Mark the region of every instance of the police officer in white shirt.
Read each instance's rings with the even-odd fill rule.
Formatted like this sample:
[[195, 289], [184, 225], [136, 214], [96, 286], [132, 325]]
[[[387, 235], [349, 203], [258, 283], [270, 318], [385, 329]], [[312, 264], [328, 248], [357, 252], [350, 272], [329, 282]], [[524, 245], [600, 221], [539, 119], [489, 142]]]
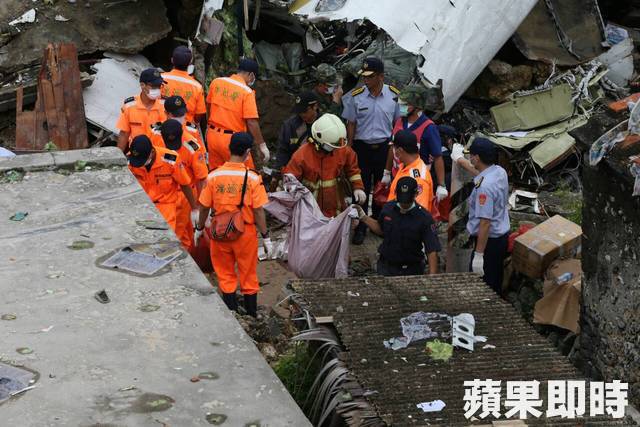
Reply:
[[508, 238], [510, 227], [508, 207], [509, 185], [506, 171], [501, 167], [497, 165], [497, 151], [495, 145], [486, 138], [476, 138], [472, 143], [468, 151], [470, 155], [470, 162], [479, 173], [474, 179], [475, 188], [471, 194], [469, 202], [469, 219], [466, 227], [474, 244], [474, 250], [471, 261], [470, 270], [483, 276], [484, 281], [497, 293], [501, 294], [503, 275], [503, 265], [507, 252]]

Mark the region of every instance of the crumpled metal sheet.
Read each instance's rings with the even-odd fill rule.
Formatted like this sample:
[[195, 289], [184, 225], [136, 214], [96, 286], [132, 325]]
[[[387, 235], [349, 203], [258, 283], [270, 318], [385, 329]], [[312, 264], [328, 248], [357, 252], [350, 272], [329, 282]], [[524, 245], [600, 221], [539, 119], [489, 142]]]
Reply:
[[328, 218], [324, 216], [311, 192], [292, 175], [286, 173], [283, 178], [284, 191], [269, 194], [269, 203], [263, 208], [279, 220], [291, 226], [288, 235], [288, 267], [300, 278], [312, 279], [327, 278], [343, 278], [348, 276], [349, 244], [349, 236], [351, 225], [351, 209], [347, 209], [335, 218]]
[[528, 59], [547, 62], [563, 66], [572, 66], [588, 61], [603, 53], [604, 31], [597, 0], [539, 0], [531, 12], [518, 28], [513, 37], [514, 42], [519, 49]]
[[562, 158], [564, 156], [575, 146], [576, 142], [574, 138], [566, 132], [548, 139], [538, 145], [529, 152], [532, 159], [536, 164], [542, 168], [545, 168], [558, 159]]
[[572, 87], [565, 83], [542, 90], [515, 97], [511, 100], [493, 107], [489, 110], [500, 132], [533, 129], [570, 118], [575, 110], [572, 100]]
[[331, 20], [342, 20], [353, 21], [366, 18], [386, 31], [400, 47], [410, 52], [422, 55], [425, 60], [418, 69], [424, 78], [434, 86], [442, 79], [445, 110], [449, 110], [473, 82], [531, 11], [538, 0], [483, 0], [457, 0], [429, 2], [427, 7], [416, 7], [415, 0], [376, 1], [374, 8], [370, 0], [349, 0], [341, 7], [323, 12], [316, 9], [321, 0], [297, 1], [291, 8], [292, 13], [307, 16], [310, 21]]
[[557, 138], [569, 131], [584, 126], [588, 120], [588, 116], [575, 116], [568, 120], [549, 126], [531, 131], [525, 132], [499, 133], [486, 135], [488, 139], [500, 146], [518, 151], [520, 151], [530, 144], [536, 142], [545, 141], [549, 139]]
[[139, 75], [145, 69], [153, 66], [143, 55], [122, 55], [110, 53], [105, 53], [106, 58], [92, 66], [96, 72], [93, 84], [84, 90], [83, 95], [86, 118], [89, 122], [114, 133], [118, 133], [116, 126], [124, 100], [129, 97], [139, 94], [140, 90]]

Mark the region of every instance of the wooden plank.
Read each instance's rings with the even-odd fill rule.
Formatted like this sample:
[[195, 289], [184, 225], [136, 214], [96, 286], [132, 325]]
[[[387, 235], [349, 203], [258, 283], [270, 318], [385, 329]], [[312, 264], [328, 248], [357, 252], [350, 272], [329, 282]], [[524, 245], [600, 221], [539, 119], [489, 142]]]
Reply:
[[63, 77], [60, 68], [59, 57], [60, 45], [50, 45], [48, 47], [48, 73], [53, 99], [48, 101], [53, 104], [56, 112], [56, 122], [54, 126], [56, 132], [55, 136], [56, 144], [60, 150], [68, 150], [71, 148], [67, 120], [67, 111], [65, 103], [65, 89], [63, 86]]
[[58, 66], [63, 77], [62, 81], [64, 86], [64, 100], [66, 119], [69, 138], [69, 144], [71, 149], [88, 148], [88, 134], [84, 106], [82, 81], [79, 66], [76, 47], [72, 44], [65, 44], [60, 46], [60, 50], [58, 58]]

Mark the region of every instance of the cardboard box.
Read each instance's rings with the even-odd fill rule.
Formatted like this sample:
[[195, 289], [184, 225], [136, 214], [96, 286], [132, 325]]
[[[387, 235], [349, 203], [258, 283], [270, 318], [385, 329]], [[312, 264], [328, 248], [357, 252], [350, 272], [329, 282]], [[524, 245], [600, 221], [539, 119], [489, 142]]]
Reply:
[[556, 215], [515, 239], [512, 260], [514, 270], [522, 273], [532, 278], [541, 278], [553, 261], [560, 256], [571, 256], [580, 252], [582, 231], [581, 227], [559, 215]]

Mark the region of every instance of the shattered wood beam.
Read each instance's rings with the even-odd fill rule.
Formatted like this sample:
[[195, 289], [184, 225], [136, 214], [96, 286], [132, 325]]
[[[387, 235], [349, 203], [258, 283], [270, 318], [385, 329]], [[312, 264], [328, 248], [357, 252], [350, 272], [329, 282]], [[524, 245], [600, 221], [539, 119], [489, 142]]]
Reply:
[[52, 141], [60, 150], [76, 149], [88, 147], [88, 139], [82, 94], [82, 88], [76, 47], [72, 44], [49, 44], [45, 50], [38, 80], [36, 104], [34, 111], [23, 111], [23, 89], [19, 87], [16, 105], [16, 150], [21, 151], [43, 150], [48, 141]]

